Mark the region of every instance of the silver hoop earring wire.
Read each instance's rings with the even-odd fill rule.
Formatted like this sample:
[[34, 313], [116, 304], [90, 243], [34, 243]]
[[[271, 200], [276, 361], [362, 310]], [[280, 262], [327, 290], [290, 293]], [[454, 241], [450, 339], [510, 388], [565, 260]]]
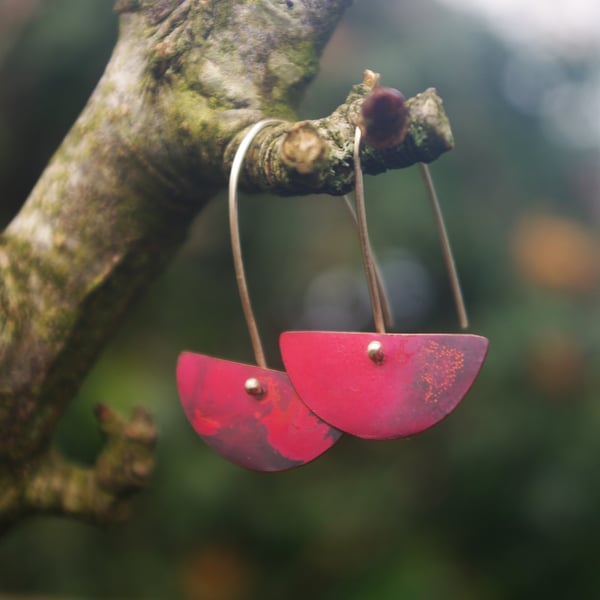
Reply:
[[237, 191], [239, 178], [245, 156], [255, 136], [263, 129], [269, 125], [282, 122], [276, 119], [264, 119], [254, 124], [248, 131], [242, 140], [235, 154], [231, 168], [229, 182], [229, 215], [231, 243], [235, 274], [243, 311], [247, 325], [255, 358], [257, 365], [263, 368], [267, 367], [264, 351], [251, 302], [247, 283], [242, 255], [239, 227], [238, 204], [238, 196]]

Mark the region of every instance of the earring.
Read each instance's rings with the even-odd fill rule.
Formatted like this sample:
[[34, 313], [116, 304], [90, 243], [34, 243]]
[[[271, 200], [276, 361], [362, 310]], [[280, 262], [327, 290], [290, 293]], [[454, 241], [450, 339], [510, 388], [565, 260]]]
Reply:
[[256, 123], [244, 137], [233, 160], [229, 184], [229, 207], [230, 229], [235, 271], [243, 309], [249, 331], [257, 365], [249, 365], [190, 352], [182, 352], [178, 359], [176, 375], [179, 394], [185, 413], [196, 432], [210, 447], [235, 464], [257, 471], [279, 471], [301, 466], [315, 459], [337, 442], [342, 434], [314, 414], [300, 399], [285, 373], [267, 368], [263, 349], [251, 304], [242, 260], [238, 218], [237, 185], [244, 157], [255, 135], [263, 128], [279, 121], [268, 119]]
[[[374, 263], [368, 234], [360, 153], [361, 129], [356, 127], [354, 144], [355, 191], [362, 254], [377, 333], [306, 331], [283, 332], [280, 337], [280, 349], [288, 376], [304, 402], [325, 421], [340, 430], [365, 439], [390, 439], [415, 435], [438, 423], [454, 410], [469, 390], [478, 374], [487, 353], [489, 341], [484, 337], [468, 334], [387, 334], [385, 329]], [[462, 326], [467, 326], [466, 312], [439, 206], [427, 167], [420, 165], [427, 191], [432, 202]]]

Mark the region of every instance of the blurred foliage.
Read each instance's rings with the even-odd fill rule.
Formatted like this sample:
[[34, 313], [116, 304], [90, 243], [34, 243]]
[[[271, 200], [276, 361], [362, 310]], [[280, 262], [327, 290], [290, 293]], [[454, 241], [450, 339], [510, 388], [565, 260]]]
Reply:
[[[470, 311], [472, 330], [491, 338], [490, 355], [471, 393], [449, 420], [413, 440], [375, 443], [346, 438], [316, 462], [294, 472], [266, 476], [243, 471], [219, 458], [194, 435], [179, 406], [173, 377], [177, 352], [186, 348], [239, 360], [252, 360], [231, 266], [224, 197], [219, 197], [201, 214], [176, 260], [129, 317], [116, 339], [110, 344], [60, 426], [59, 444], [74, 459], [92, 461], [101, 442], [92, 415], [93, 404], [103, 401], [125, 412], [140, 403], [154, 410], [161, 434], [154, 485], [138, 499], [130, 522], [105, 532], [76, 522], [49, 518], [29, 520], [0, 541], [0, 593], [61, 598], [180, 598], [184, 600], [244, 600], [257, 598], [416, 599], [592, 598], [600, 585], [600, 369], [600, 335], [598, 229], [599, 207], [598, 154], [561, 141], [534, 111], [520, 112], [506, 93], [505, 69], [517, 52], [490, 35], [478, 21], [428, 0], [414, 2], [362, 1], [351, 8], [325, 52], [320, 74], [299, 108], [303, 117], [323, 116], [335, 107], [367, 67], [381, 72], [383, 82], [411, 95], [429, 86], [438, 87], [453, 125], [457, 148], [433, 165]], [[0, 64], [0, 178], [3, 222], [9, 221], [93, 89], [117, 35], [109, 1], [55, 0], [41, 4]], [[242, 234], [253, 298], [273, 367], [278, 367], [277, 333], [296, 327], [327, 327], [329, 302], [344, 308], [349, 328], [370, 327], [363, 302], [347, 302], [349, 292], [364, 298], [364, 288], [324, 289], [319, 283], [349, 272], [360, 282], [359, 247], [338, 199], [247, 197], [241, 201]], [[416, 172], [407, 170], [366, 179], [373, 243], [385, 266], [401, 330], [456, 331], [451, 298], [428, 207]]]

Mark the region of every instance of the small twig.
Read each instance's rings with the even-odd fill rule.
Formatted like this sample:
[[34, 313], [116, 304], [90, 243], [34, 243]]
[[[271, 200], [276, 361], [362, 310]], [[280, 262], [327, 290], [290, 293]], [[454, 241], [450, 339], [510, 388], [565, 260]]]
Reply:
[[14, 509], [10, 511], [5, 508], [0, 514], [0, 530], [8, 528], [13, 521], [28, 514], [51, 514], [63, 516], [75, 516], [81, 519], [101, 524], [106, 524], [122, 520], [127, 517], [131, 495], [146, 485], [153, 471], [154, 465], [153, 451], [156, 443], [157, 433], [150, 417], [143, 409], [136, 409], [131, 419], [127, 422], [103, 404], [95, 409], [101, 429], [106, 436], [106, 440], [94, 467], [84, 467], [69, 461], [54, 449], [49, 450], [30, 464], [29, 468], [21, 471], [19, 476], [15, 475], [11, 482], [3, 482], [2, 498], [4, 502], [11, 498]]

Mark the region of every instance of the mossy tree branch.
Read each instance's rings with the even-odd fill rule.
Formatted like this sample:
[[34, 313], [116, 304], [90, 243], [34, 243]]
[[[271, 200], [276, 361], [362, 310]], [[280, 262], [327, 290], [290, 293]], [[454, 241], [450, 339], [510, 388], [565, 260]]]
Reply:
[[18, 518], [31, 514], [69, 514], [94, 523], [104, 524], [123, 519], [128, 515], [128, 498], [147, 483], [154, 466], [153, 450], [156, 442], [157, 434], [150, 417], [142, 408], [136, 409], [130, 421], [123, 420], [106, 406], [97, 406], [96, 413], [100, 428], [106, 438], [104, 446], [93, 467], [84, 467], [70, 462], [52, 448], [27, 462], [25, 476], [15, 468], [11, 473], [7, 468], [0, 479], [0, 513], [4, 517], [0, 522], [0, 532]]
[[[50, 446], [54, 427], [129, 305], [149, 284], [181, 244], [190, 221], [219, 189], [224, 188], [233, 154], [247, 127], [263, 117], [277, 117], [285, 121], [261, 132], [249, 152], [242, 180], [246, 188], [284, 195], [323, 192], [341, 194], [352, 188], [352, 138], [360, 104], [371, 88], [368, 81], [353, 87], [345, 103], [326, 119], [294, 123], [294, 106], [301, 92], [316, 73], [322, 49], [350, 0], [160, 0], [118, 0], [115, 7], [121, 21], [119, 38], [108, 66], [89, 102], [45, 170], [20, 213], [0, 236], [0, 523], [37, 510], [59, 512], [105, 521], [121, 514], [120, 499], [128, 497], [131, 486], [102, 491], [102, 453], [95, 469], [80, 469], [56, 454]], [[401, 145], [382, 151], [363, 148], [363, 163], [368, 174], [434, 159], [452, 147], [451, 132], [440, 101], [432, 89], [410, 100], [410, 131]], [[121, 454], [124, 470], [135, 470], [136, 460], [129, 451]], [[89, 498], [75, 508], [68, 499], [73, 496]]]

